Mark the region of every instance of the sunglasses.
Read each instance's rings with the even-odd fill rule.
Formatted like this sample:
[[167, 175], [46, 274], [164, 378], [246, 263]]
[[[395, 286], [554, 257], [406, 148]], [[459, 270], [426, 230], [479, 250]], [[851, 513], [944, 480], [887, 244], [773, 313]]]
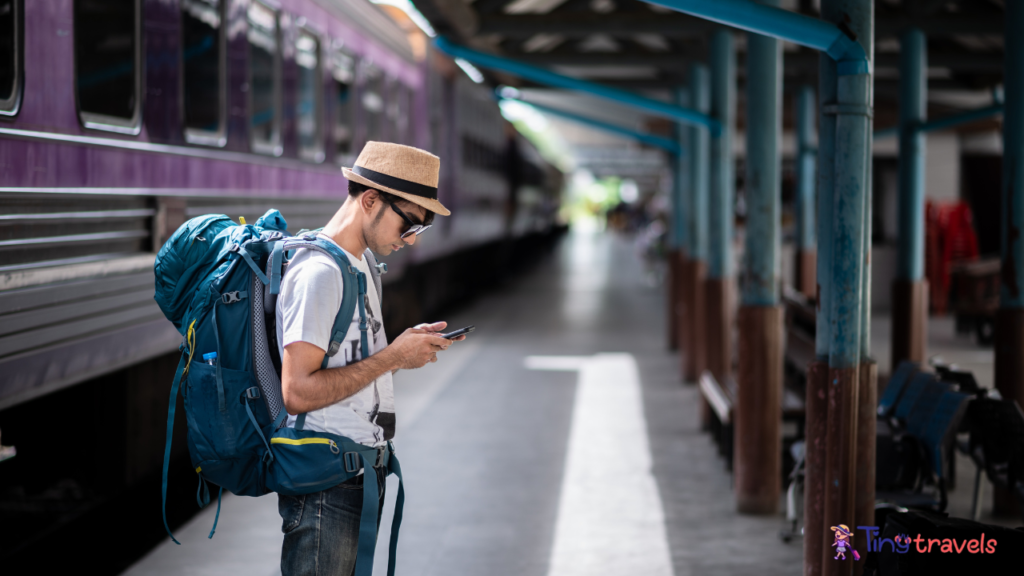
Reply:
[[419, 236], [432, 226], [430, 224], [424, 225], [415, 222], [394, 204], [388, 201], [388, 203], [392, 210], [396, 213], [410, 226], [401, 234], [400, 238], [404, 239], [414, 235]]

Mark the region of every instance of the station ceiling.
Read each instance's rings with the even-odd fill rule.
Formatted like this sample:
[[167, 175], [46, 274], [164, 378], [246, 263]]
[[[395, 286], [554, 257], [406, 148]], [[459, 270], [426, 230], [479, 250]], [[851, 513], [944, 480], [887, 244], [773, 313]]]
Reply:
[[[708, 41], [717, 24], [634, 0], [412, 0], [439, 33], [471, 47], [541, 65], [566, 74], [624, 88], [645, 91], [663, 90], [684, 84], [687, 67], [693, 61], [707, 61]], [[876, 126], [895, 125], [898, 91], [899, 33], [911, 25], [921, 28], [928, 38], [930, 114], [972, 107], [978, 96], [1002, 83], [1003, 56], [1004, 0], [876, 0], [875, 72]], [[812, 50], [788, 44], [784, 46], [785, 91], [803, 83], [816, 84], [818, 54]], [[818, 0], [783, 0], [783, 8], [818, 17]], [[740, 99], [744, 74], [745, 33], [737, 31], [739, 59]], [[532, 84], [486, 72], [492, 84], [507, 83], [529, 88]], [[743, 121], [740, 105], [740, 127]]]

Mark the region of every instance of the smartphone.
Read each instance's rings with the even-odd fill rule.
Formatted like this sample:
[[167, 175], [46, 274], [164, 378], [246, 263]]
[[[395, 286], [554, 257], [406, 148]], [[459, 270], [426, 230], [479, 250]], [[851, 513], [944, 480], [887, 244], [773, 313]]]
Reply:
[[439, 335], [443, 338], [452, 339], [462, 335], [467, 334], [475, 330], [475, 326], [472, 325], [444, 334]]

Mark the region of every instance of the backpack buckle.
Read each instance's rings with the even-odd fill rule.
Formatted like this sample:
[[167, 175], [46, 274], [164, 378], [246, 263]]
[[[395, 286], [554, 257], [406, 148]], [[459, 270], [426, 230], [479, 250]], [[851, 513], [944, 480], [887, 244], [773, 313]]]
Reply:
[[360, 458], [358, 452], [346, 452], [343, 456], [344, 464], [346, 472], [351, 473], [357, 473], [361, 467], [359, 462]]
[[387, 445], [376, 448], [377, 452], [377, 458], [373, 468], [377, 469], [381, 468], [384, 464], [384, 460], [386, 455], [387, 449]]
[[328, 356], [331, 357], [335, 356], [339, 350], [341, 345], [341, 341], [331, 341], [328, 348], [327, 353]]
[[242, 301], [240, 291], [234, 291], [232, 292], [228, 292], [221, 295], [223, 304], [230, 304]]
[[251, 387], [245, 390], [245, 397], [250, 400], [259, 399], [261, 395], [258, 387]]

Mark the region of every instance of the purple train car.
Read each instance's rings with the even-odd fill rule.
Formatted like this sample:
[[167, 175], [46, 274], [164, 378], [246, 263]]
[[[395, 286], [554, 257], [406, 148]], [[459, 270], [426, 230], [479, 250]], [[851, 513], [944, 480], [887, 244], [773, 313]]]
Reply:
[[425, 41], [414, 52], [408, 33], [377, 6], [361, 0], [0, 0], [0, 410], [175, 351], [181, 339], [152, 301], [154, 252], [186, 218], [213, 212], [253, 220], [270, 207], [281, 209], [293, 231], [322, 226], [343, 200], [347, 183], [341, 174], [367, 140], [395, 141], [429, 149], [443, 158], [440, 199], [454, 211], [415, 245], [388, 258], [386, 319], [392, 331], [413, 324], [493, 278], [556, 228], [561, 176], [503, 120], [487, 88], [473, 83]]

